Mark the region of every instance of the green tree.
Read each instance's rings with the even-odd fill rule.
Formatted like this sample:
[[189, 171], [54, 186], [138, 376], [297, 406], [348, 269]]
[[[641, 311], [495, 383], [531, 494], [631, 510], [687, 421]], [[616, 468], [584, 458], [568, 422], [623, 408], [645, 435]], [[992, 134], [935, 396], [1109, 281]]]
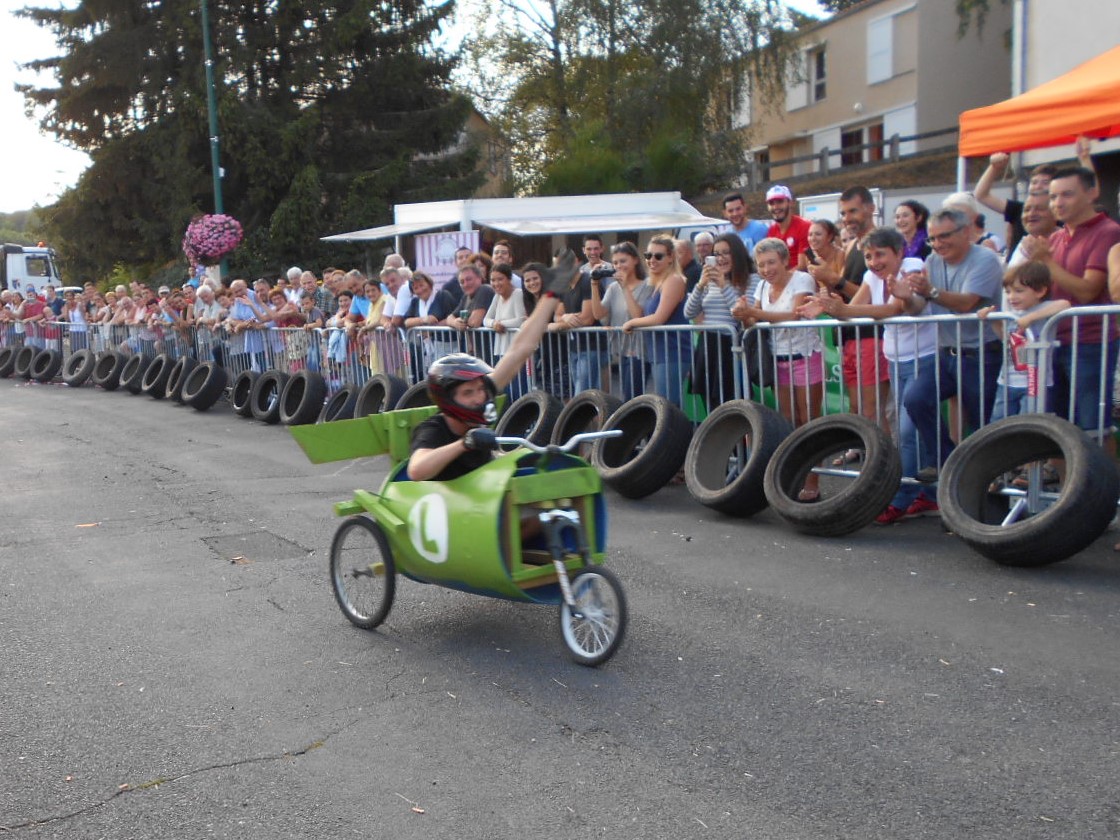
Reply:
[[[476, 22], [477, 35], [467, 43], [469, 89], [508, 142], [518, 191], [584, 189], [597, 181], [618, 185], [619, 174], [627, 190], [653, 188], [654, 183], [688, 191], [720, 185], [742, 170], [743, 138], [731, 128], [731, 116], [739, 104], [735, 80], [749, 70], [755, 81], [755, 107], [779, 100], [789, 66], [793, 19], [779, 2], [762, 0], [494, 0]], [[579, 166], [588, 173], [577, 178]]]
[[[462, 197], [475, 189], [477, 152], [460, 140], [471, 103], [450, 88], [454, 59], [430, 43], [453, 9], [451, 0], [340, 0], [334, 3], [278, 3], [273, 0], [209, 0], [216, 64], [224, 210], [243, 222], [247, 242], [232, 258], [231, 270], [247, 273], [275, 270], [297, 259], [312, 264], [325, 256], [319, 239], [323, 234], [389, 221], [389, 208], [404, 196]], [[105, 273], [118, 263], [151, 269], [177, 259], [183, 230], [192, 215], [212, 210], [202, 38], [197, 0], [84, 0], [71, 8], [27, 8], [20, 12], [54, 33], [60, 53], [29, 65], [52, 74], [55, 85], [23, 88], [28, 105], [45, 107], [44, 130], [91, 154], [92, 164], [76, 186], [44, 213], [44, 223], [76, 269], [88, 274]]]

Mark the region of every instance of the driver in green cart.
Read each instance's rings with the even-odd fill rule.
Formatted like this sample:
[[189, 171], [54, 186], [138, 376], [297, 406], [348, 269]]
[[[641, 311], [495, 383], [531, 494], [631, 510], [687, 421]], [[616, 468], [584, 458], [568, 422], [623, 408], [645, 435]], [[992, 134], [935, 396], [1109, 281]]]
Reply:
[[530, 317], [522, 324], [507, 351], [493, 368], [471, 355], [460, 353], [442, 357], [433, 363], [428, 374], [428, 391], [439, 412], [418, 425], [413, 431], [407, 473], [412, 481], [435, 480], [443, 481], [457, 478], [488, 462], [497, 446], [495, 433], [486, 426], [496, 419], [495, 398], [517, 375], [537, 347], [560, 302], [559, 298], [579, 276], [574, 253], [566, 251], [549, 270], [542, 285], [545, 291]]

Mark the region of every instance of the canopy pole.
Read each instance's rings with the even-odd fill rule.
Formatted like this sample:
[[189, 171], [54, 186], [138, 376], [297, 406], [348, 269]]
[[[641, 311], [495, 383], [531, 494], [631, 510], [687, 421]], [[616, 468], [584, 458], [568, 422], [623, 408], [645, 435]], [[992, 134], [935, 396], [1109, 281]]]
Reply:
[[967, 184], [967, 158], [958, 155], [957, 164], [957, 191], [961, 192], [965, 191]]

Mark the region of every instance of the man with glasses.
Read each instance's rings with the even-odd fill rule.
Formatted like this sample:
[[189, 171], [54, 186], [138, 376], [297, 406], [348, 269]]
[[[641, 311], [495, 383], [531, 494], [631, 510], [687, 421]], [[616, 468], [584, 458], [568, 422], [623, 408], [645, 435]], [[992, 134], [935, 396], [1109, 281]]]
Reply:
[[[936, 453], [939, 464], [943, 464], [954, 447], [949, 431], [949, 424], [940, 420], [940, 403], [950, 397], [958, 395], [966, 420], [974, 430], [987, 422], [991, 416], [1002, 359], [1002, 347], [990, 323], [985, 321], [946, 322], [939, 325], [938, 375], [918, 380], [905, 393], [903, 404], [928, 451]], [[912, 293], [929, 301], [931, 314], [965, 314], [999, 302], [1002, 285], [1002, 263], [994, 251], [971, 243], [970, 219], [959, 210], [941, 210], [930, 219], [928, 231], [933, 250], [922, 272], [908, 276]], [[937, 468], [919, 470], [918, 481], [936, 481]], [[912, 299], [907, 308], [911, 314], [916, 314], [923, 301]]]

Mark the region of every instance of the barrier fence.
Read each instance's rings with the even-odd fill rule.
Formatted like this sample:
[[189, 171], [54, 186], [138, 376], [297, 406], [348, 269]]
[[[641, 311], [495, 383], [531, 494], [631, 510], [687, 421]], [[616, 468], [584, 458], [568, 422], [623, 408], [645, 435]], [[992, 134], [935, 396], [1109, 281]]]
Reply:
[[[759, 324], [746, 330], [690, 325], [647, 328], [628, 333], [605, 327], [549, 332], [509, 390], [513, 399], [537, 387], [565, 400], [588, 388], [599, 388], [626, 400], [643, 393], [656, 393], [678, 404], [695, 423], [722, 402], [743, 397], [781, 409], [796, 425], [823, 414], [858, 412], [887, 428], [900, 445], [910, 436], [930, 452], [915, 457], [939, 463], [962, 435], [1001, 417], [1025, 411], [1056, 413], [1102, 439], [1111, 433], [1117, 345], [1114, 326], [1120, 305], [1070, 308], [1037, 326], [1037, 340], [1025, 344], [1012, 336], [1013, 318], [997, 312], [985, 322], [973, 315], [941, 315], [841, 321], [825, 319]], [[374, 374], [386, 373], [415, 384], [433, 360], [449, 352], [469, 352], [493, 364], [506, 352], [514, 333], [480, 328], [460, 332], [446, 327], [321, 329], [267, 327], [237, 331], [192, 327], [10, 322], [0, 325], [0, 347], [27, 347], [58, 352], [64, 360], [79, 350], [190, 357], [224, 366], [231, 382], [244, 371], [320, 372], [330, 395], [345, 386], [360, 387]], [[1012, 375], [1002, 386], [1001, 372]]]

